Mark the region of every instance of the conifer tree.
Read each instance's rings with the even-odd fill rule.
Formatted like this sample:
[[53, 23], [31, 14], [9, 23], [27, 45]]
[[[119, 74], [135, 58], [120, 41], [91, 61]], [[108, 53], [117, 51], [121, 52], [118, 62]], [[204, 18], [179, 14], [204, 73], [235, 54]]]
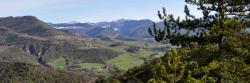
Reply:
[[[162, 59], [158, 59], [156, 63], [152, 65], [151, 64], [152, 72], [152, 79], [151, 79], [147, 82], [152, 83], [176, 83], [182, 81], [183, 81], [185, 68], [186, 65], [180, 60], [181, 58], [178, 54], [176, 49], [172, 49], [172, 52], [170, 52], [167, 54], [165, 55], [170, 55], [165, 58], [167, 59], [163, 61]], [[190, 78], [191, 80], [191, 77]]]
[[[203, 16], [201, 17], [197, 17], [191, 14], [188, 6], [185, 6], [184, 11], [186, 15], [185, 19], [176, 18], [172, 15], [166, 13], [166, 9], [164, 7], [162, 13], [160, 10], [158, 13], [159, 18], [163, 21], [164, 29], [157, 29], [157, 24], [154, 24], [153, 27], [148, 30], [151, 35], [154, 36], [156, 41], [164, 44], [169, 43], [173, 45], [181, 45], [182, 48], [172, 49], [172, 51], [166, 52], [165, 56], [158, 59], [153, 60], [144, 64], [143, 66], [134, 68], [128, 71], [120, 80], [126, 82], [131, 81], [135, 81], [153, 83], [220, 83], [248, 83], [250, 80], [250, 48], [249, 44], [250, 40], [250, 34], [244, 30], [249, 26], [250, 8], [250, 0], [186, 0], [185, 2], [190, 5], [196, 5], [201, 12], [202, 10]], [[180, 33], [184, 31], [186, 33]]]
[[[247, 69], [238, 69], [233, 66], [238, 64], [231, 65], [230, 63], [235, 63], [235, 59], [240, 59], [241, 65], [247, 63], [249, 55], [249, 48], [243, 43], [247, 38], [241, 38], [248, 33], [244, 32], [249, 25], [250, 11], [250, 0], [185, 0], [186, 4], [193, 5], [199, 7], [196, 9], [202, 12], [202, 17], [197, 17], [191, 14], [189, 9], [187, 5], [184, 8], [185, 15], [185, 19], [176, 18], [172, 15], [166, 13], [166, 9], [164, 7], [162, 11], [158, 11], [158, 15], [161, 20], [163, 20], [164, 26], [164, 30], [158, 29], [156, 24], [153, 25], [153, 28], [149, 28], [149, 33], [154, 37], [157, 42], [165, 43], [169, 43], [173, 45], [180, 45], [183, 47], [193, 48], [193, 45], [199, 46], [197, 51], [197, 57], [196, 61], [201, 61], [203, 57], [211, 60], [204, 63], [210, 65], [200, 65], [202, 69], [206, 69], [203, 71], [199, 70], [199, 72], [196, 71], [194, 72], [189, 71], [190, 74], [195, 73], [199, 73], [203, 72], [205, 74], [202, 76], [203, 82], [215, 82], [219, 83], [223, 82], [241, 81], [238, 79], [244, 79], [250, 75], [246, 75], [244, 78], [234, 75], [237, 75], [236, 71], [242, 73], [243, 70], [249, 70]], [[202, 50], [203, 50], [208, 48], [211, 50], [210, 54], [202, 54]], [[208, 55], [211, 57], [198, 56], [199, 55]], [[238, 66], [241, 67], [245, 67], [249, 68], [250, 67], [243, 65]], [[187, 82], [192, 76], [187, 76]], [[211, 49], [215, 46], [218, 50], [213, 51], [215, 49]], [[216, 56], [216, 58], [211, 58], [212, 56]], [[199, 64], [205, 64], [200, 62], [199, 62]], [[194, 49], [192, 53], [195, 53]], [[236, 70], [233, 73], [232, 70]], [[236, 37], [240, 37], [240, 39]], [[243, 76], [246, 74], [242, 74]], [[182, 32], [185, 31], [185, 33]]]
[[[227, 41], [227, 38], [233, 35], [238, 35], [242, 33], [249, 24], [250, 10], [250, 1], [248, 0], [186, 0], [184, 1], [190, 5], [195, 5], [197, 6], [199, 11], [202, 11], [203, 15], [202, 17], [195, 17], [197, 16], [191, 14], [189, 9], [187, 5], [186, 5], [184, 9], [185, 15], [185, 19], [181, 20], [180, 21], [180, 17], [176, 18], [172, 15], [166, 13], [166, 9], [164, 7], [162, 12], [158, 11], [158, 15], [161, 20], [163, 20], [165, 26], [164, 30], [158, 29], [156, 28], [156, 24], [154, 24], [153, 28], [149, 29], [149, 33], [153, 36], [154, 36], [156, 41], [160, 42], [164, 41], [165, 42], [170, 43], [173, 45], [180, 45], [184, 47], [193, 45], [190, 43], [195, 43], [199, 45], [213, 44], [217, 44], [221, 50], [222, 47], [223, 49], [223, 43]], [[185, 30], [186, 32], [185, 33], [181, 33], [180, 30]], [[195, 34], [190, 34], [192, 33], [197, 33]]]

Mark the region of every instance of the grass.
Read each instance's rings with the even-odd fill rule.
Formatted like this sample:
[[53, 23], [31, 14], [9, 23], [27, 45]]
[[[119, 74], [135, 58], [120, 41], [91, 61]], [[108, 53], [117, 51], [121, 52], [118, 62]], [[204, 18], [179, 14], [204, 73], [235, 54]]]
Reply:
[[162, 52], [154, 52], [146, 50], [142, 51], [137, 51], [136, 53], [132, 54], [134, 57], [143, 58], [151, 58], [152, 56], [150, 55], [154, 54], [158, 54], [153, 56], [158, 56], [160, 56], [158, 57], [163, 56], [164, 56], [164, 53]]
[[103, 72], [99, 74], [99, 75], [107, 77], [111, 77], [113, 74], [111, 72], [105, 71], [107, 72]]
[[112, 59], [107, 61], [108, 64], [112, 64], [119, 68], [121, 70], [128, 70], [129, 68], [133, 68], [133, 67], [143, 64], [143, 62], [144, 62], [142, 58], [148, 58], [152, 57], [150, 55], [154, 53], [158, 53], [157, 57], [158, 56], [162, 56], [165, 54], [161, 52], [155, 52], [144, 50], [143, 51], [139, 51], [135, 53], [128, 54], [124, 54]]
[[132, 54], [136, 57], [145, 58], [150, 57], [151, 53], [152, 54], [154, 53], [151, 51], [144, 50], [142, 51], [138, 51], [134, 54]]
[[99, 63], [82, 63], [81, 66], [82, 69], [89, 69], [96, 68], [100, 68], [104, 67], [104, 65]]
[[156, 56], [164, 56], [166, 54], [163, 52], [156, 52], [159, 54]]
[[130, 68], [132, 68], [139, 65], [143, 63], [143, 60], [139, 58], [128, 55], [123, 55], [119, 56], [108, 61], [107, 62], [108, 64], [112, 64], [116, 66], [121, 70], [126, 70]]
[[122, 52], [124, 52], [125, 53], [127, 48], [129, 48], [129, 46], [125, 45], [117, 45], [119, 46], [110, 47], [106, 47], [113, 50], [115, 51]]
[[[158, 56], [162, 56], [163, 54], [159, 52], [152, 52], [152, 51], [147, 49], [140, 51], [138, 51], [134, 53], [130, 53], [126, 52], [126, 49], [129, 48], [129, 45], [124, 45], [124, 44], [111, 47], [109, 46], [113, 44], [113, 42], [100, 40], [98, 39], [94, 39], [96, 40], [91, 40], [86, 43], [88, 43], [92, 44], [94, 46], [106, 48], [119, 52], [126, 53], [124, 54], [123, 54], [107, 61], [105, 61], [109, 64], [112, 64], [119, 68], [121, 70], [126, 70], [130, 68], [132, 68], [139, 65], [143, 64], [143, 58], [151, 58], [150, 54], [151, 55], [155, 53], [158, 53], [157, 57]], [[104, 66], [103, 64], [93, 63], [83, 63], [81, 64], [80, 64], [82, 69], [89, 69], [96, 68], [100, 68]], [[137, 43], [136, 45], [138, 45]]]
[[63, 69], [66, 65], [66, 59], [64, 58], [58, 58], [60, 59], [56, 59], [53, 64], [54, 67], [58, 69]]

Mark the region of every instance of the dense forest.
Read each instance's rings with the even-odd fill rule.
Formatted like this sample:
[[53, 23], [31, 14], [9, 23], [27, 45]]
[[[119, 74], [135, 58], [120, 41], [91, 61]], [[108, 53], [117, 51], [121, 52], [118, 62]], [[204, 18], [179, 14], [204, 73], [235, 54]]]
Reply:
[[[169, 43], [173, 45], [179, 46], [179, 48], [172, 48], [172, 50], [166, 52], [165, 56], [160, 58], [149, 61], [140, 66], [130, 69], [125, 73], [121, 73], [111, 78], [106, 79], [102, 78], [96, 81], [97, 82], [101, 83], [105, 82], [110, 83], [120, 83], [118, 82], [127, 83], [194, 83], [248, 83], [250, 80], [250, 48], [249, 44], [250, 40], [250, 34], [246, 30], [249, 25], [249, 11], [250, 0], [184, 0], [189, 5], [197, 6], [199, 11], [203, 13], [203, 17], [196, 17], [190, 13], [188, 6], [185, 6], [185, 10], [186, 18], [182, 20], [179, 18], [175, 18], [173, 15], [165, 13], [167, 12], [165, 8], [161, 11], [158, 12], [159, 18], [164, 22], [165, 30], [159, 29], [158, 30], [156, 25], [149, 29], [149, 33], [154, 36], [156, 41], [165, 44]], [[185, 30], [187, 33], [180, 33], [180, 30]], [[195, 33], [197, 34], [190, 34]]]
[[0, 77], [1, 83], [63, 83], [61, 82], [68, 83], [84, 83], [89, 82], [88, 78], [82, 75], [77, 74], [70, 72], [60, 71], [53, 69], [40, 66], [25, 63], [21, 63], [13, 62], [14, 63], [8, 62], [0, 62], [0, 69], [1, 69], [0, 73]]

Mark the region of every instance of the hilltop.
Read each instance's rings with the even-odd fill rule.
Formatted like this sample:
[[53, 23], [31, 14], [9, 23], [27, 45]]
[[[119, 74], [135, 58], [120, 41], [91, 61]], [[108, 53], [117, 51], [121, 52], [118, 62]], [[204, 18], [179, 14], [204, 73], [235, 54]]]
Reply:
[[[161, 55], [162, 51], [162, 47], [154, 48], [155, 43], [151, 42], [141, 42], [137, 40], [133, 41], [125, 41], [110, 37], [111, 38], [105, 37], [98, 38], [97, 35], [102, 35], [111, 32], [105, 28], [92, 28], [88, 34], [92, 34], [94, 38], [75, 34], [69, 30], [61, 29], [56, 29], [49, 24], [42, 21], [33, 16], [22, 16], [18, 17], [8, 17], [0, 18], [0, 40], [0, 60], [6, 64], [11, 65], [12, 63], [23, 64], [23, 63], [38, 66], [37, 70], [41, 67], [49, 68], [57, 70], [79, 73], [89, 77], [88, 80], [94, 79], [98, 76], [111, 76], [119, 70], [125, 71], [130, 68], [137, 66], [143, 63], [144, 60]], [[92, 26], [95, 24], [84, 24], [80, 23], [79, 26]], [[69, 24], [60, 24], [60, 26], [69, 26]], [[6, 74], [10, 74], [12, 72], [2, 72]], [[76, 23], [71, 26], [76, 26]], [[102, 26], [106, 25], [105, 22]], [[145, 46], [147, 43], [148, 47]], [[104, 33], [105, 31], [109, 32]]]

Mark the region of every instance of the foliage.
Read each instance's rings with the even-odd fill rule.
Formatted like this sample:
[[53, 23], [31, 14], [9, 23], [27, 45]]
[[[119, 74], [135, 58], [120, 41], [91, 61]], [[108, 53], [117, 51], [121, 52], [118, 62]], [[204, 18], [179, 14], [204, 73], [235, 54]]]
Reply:
[[25, 63], [16, 63], [0, 62], [0, 77], [1, 83], [37, 83], [41, 82], [46, 83], [52, 83], [50, 82], [57, 83], [79, 83], [88, 82], [87, 78], [83, 76], [76, 74], [63, 71], [60, 71], [47, 68], [37, 66]]
[[[163, 20], [165, 26], [164, 30], [156, 29], [157, 25], [154, 25], [152, 29], [149, 29], [149, 33], [153, 36], [155, 37], [156, 41], [160, 42], [163, 41], [167, 43], [171, 43], [172, 45], [191, 46], [193, 42], [197, 43], [200, 45], [215, 43], [216, 44], [222, 45], [222, 43], [226, 42], [226, 39], [232, 35], [234, 35], [242, 33], [245, 29], [248, 24], [249, 11], [249, 6], [248, 6], [250, 2], [246, 0], [193, 0], [186, 0], [186, 3], [198, 6], [198, 10], [202, 11], [203, 15], [202, 17], [198, 18], [191, 14], [186, 4], [184, 12], [185, 10], [186, 17], [184, 20], [180, 20], [180, 18], [176, 18], [175, 19], [173, 15], [168, 15], [165, 8], [163, 8], [163, 12], [158, 11], [158, 15], [161, 20]], [[187, 31], [184, 33], [180, 33], [181, 29]], [[197, 34], [190, 34], [191, 32], [195, 33]]]
[[74, 60], [82, 61], [82, 62], [97, 63], [103, 63], [108, 60], [110, 59], [119, 56], [117, 55], [121, 53], [108, 49], [98, 48], [92, 48], [94, 49], [89, 49], [77, 50], [73, 51], [74, 53], [74, 55], [72, 55], [74, 58]]
[[[133, 81], [141, 82], [158, 83], [164, 82], [171, 83], [202, 83], [206, 82], [210, 83], [221, 82], [237, 82], [244, 83], [249, 81], [250, 75], [250, 65], [248, 62], [249, 58], [245, 58], [231, 54], [226, 52], [222, 56], [217, 54], [219, 53], [211, 50], [218, 46], [211, 46], [197, 47], [192, 49], [188, 48], [183, 48], [169, 52], [163, 57], [159, 59], [156, 59], [152, 61], [145, 63], [141, 66], [134, 68], [130, 69], [125, 73], [127, 74], [119, 75], [111, 78], [113, 79], [115, 78], [120, 80], [121, 82], [125, 83]], [[245, 57], [249, 57], [249, 53], [247, 53]], [[207, 56], [202, 56], [205, 55]]]
[[[191, 14], [187, 6], [185, 6], [185, 10], [186, 18], [180, 21], [180, 18], [176, 18], [172, 15], [167, 15], [164, 7], [162, 12], [159, 11], [159, 17], [163, 22], [165, 27], [164, 30], [158, 29], [155, 23], [151, 29], [149, 29], [149, 33], [154, 36], [156, 41], [165, 44], [179, 45], [182, 47], [177, 49], [173, 49], [169, 52], [166, 52], [165, 56], [161, 58], [145, 63], [142, 66], [131, 69], [130, 68], [126, 74], [114, 76], [112, 79], [116, 78], [118, 80], [125, 83], [129, 82], [158, 83], [246, 83], [250, 81], [250, 66], [249, 62], [250, 52], [249, 54], [250, 48], [249, 46], [250, 42], [250, 34], [244, 30], [249, 26], [250, 6], [250, 0], [185, 0], [186, 3], [190, 5], [194, 5], [198, 6], [198, 10], [203, 11], [203, 17], [198, 18]], [[181, 33], [181, 29], [187, 32], [185, 33]], [[197, 34], [191, 34], [191, 32], [195, 33]], [[107, 78], [107, 83], [109, 80]]]
[[55, 68], [62, 69], [66, 66], [67, 60], [64, 58], [60, 58], [56, 60], [55, 60], [53, 64], [52, 64]]

